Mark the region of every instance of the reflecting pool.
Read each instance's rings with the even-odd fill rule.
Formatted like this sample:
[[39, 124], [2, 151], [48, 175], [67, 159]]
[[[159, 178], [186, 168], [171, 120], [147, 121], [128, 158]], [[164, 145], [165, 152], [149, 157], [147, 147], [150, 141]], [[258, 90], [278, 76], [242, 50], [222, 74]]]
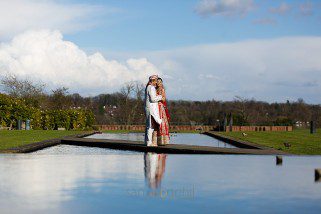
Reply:
[[[209, 136], [201, 134], [187, 133], [173, 133], [171, 134], [170, 135], [170, 143], [175, 144], [197, 145], [202, 146], [224, 147], [225, 148], [236, 148], [236, 147], [232, 145], [219, 140]], [[95, 134], [87, 137], [85, 138], [106, 139], [114, 139], [125, 140], [140, 141], [144, 141], [144, 133], [120, 133], [122, 134], [116, 133], [118, 134], [110, 133], [103, 133], [101, 134]]]
[[172, 155], [113, 150], [98, 148], [90, 148], [65, 145], [61, 145], [30, 154], [0, 155], [0, 201], [1, 213], [100, 213], [121, 212], [140, 213], [144, 212], [161, 213], [175, 212], [184, 213], [220, 212], [285, 213], [321, 213], [321, 182], [314, 182], [314, 168], [321, 168], [321, 156], [283, 156], [283, 165], [277, 167], [274, 156], [234, 155]]

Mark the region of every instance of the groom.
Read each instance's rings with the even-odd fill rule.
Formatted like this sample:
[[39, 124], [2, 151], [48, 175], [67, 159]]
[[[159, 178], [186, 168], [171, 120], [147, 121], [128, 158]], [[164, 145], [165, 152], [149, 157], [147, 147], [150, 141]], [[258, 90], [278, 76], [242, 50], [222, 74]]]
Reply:
[[155, 87], [157, 83], [158, 76], [157, 75], [153, 75], [149, 77], [149, 81], [146, 87], [145, 92], [145, 108], [146, 120], [145, 141], [145, 145], [150, 146], [157, 146], [157, 129], [159, 125], [160, 125], [162, 121], [160, 118], [159, 114], [158, 101], [162, 100], [162, 95], [157, 96]]

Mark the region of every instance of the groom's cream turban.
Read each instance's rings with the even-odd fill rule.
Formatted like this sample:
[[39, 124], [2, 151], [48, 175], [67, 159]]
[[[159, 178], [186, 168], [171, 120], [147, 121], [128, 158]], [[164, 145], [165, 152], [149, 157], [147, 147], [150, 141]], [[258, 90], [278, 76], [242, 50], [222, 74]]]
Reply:
[[153, 75], [149, 77], [149, 80], [156, 79], [158, 79], [158, 75]]

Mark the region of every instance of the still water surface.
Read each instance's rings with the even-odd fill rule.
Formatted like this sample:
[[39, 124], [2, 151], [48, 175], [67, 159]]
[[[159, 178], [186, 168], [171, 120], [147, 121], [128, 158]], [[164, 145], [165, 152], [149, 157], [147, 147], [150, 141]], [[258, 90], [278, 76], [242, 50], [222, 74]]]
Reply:
[[[170, 143], [173, 144], [184, 144], [189, 145], [210, 146], [219, 147], [230, 148], [237, 148], [234, 146], [229, 144], [209, 136], [201, 134], [185, 133], [172, 133], [174, 134], [170, 134]], [[144, 141], [144, 133], [125, 133], [119, 134], [107, 133], [103, 133], [101, 134], [95, 134], [87, 137], [85, 138], [106, 139], [114, 139], [125, 140], [140, 141]]]
[[242, 213], [321, 213], [321, 182], [314, 182], [314, 168], [321, 168], [321, 156], [283, 156], [283, 166], [275, 166], [275, 156], [235, 155], [184, 155], [144, 153], [95, 148], [60, 145], [30, 154], [0, 155], [0, 213], [119, 213], [168, 213], [169, 211], [177, 213], [211, 213], [215, 212]]

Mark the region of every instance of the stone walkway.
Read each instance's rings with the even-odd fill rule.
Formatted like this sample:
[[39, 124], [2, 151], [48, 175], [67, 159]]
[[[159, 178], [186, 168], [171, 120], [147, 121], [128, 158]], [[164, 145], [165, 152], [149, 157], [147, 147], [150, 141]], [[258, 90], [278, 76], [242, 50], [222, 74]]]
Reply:
[[[232, 142], [231, 139], [227, 139], [229, 144], [235, 145], [242, 148], [224, 148], [205, 146], [188, 145], [180, 144], [172, 144], [164, 146], [152, 147], [147, 147], [143, 142], [137, 141], [120, 140], [104, 139], [100, 139], [82, 138], [88, 136], [95, 133], [89, 133], [85, 134], [65, 137], [64, 138], [48, 140], [19, 147], [3, 150], [0, 151], [0, 153], [28, 153], [32, 152], [49, 147], [61, 144], [79, 146], [94, 147], [114, 149], [123, 150], [128, 150], [142, 152], [169, 153], [167, 154], [240, 154], [263, 155], [288, 155], [285, 152], [265, 147], [261, 147], [255, 144], [244, 142]], [[214, 133], [205, 133], [206, 134], [218, 138]], [[222, 141], [222, 136], [220, 136]]]
[[200, 146], [177, 144], [170, 144], [165, 146], [151, 147], [147, 147], [144, 143], [139, 141], [135, 141], [104, 139], [77, 138], [64, 138], [60, 143], [65, 144], [79, 146], [97, 147], [123, 150], [127, 150], [143, 152], [167, 153], [170, 154], [242, 154], [265, 155], [286, 154], [285, 152], [277, 150], [271, 149], [255, 149], [233, 148], [224, 148], [205, 146]]

